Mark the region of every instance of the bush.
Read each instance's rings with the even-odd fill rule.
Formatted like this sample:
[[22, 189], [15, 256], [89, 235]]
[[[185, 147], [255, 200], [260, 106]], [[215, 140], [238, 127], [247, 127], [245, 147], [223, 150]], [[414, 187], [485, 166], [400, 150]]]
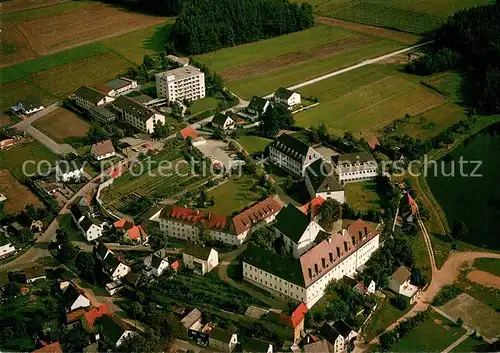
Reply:
[[402, 311], [404, 311], [408, 308], [409, 304], [407, 300], [401, 295], [397, 295], [399, 296], [393, 297], [390, 299], [390, 303], [397, 308]]
[[452, 285], [446, 285], [448, 286], [444, 286], [435, 298], [433, 302], [434, 307], [435, 306], [439, 306], [443, 305], [447, 302], [455, 298], [462, 293], [462, 290]]

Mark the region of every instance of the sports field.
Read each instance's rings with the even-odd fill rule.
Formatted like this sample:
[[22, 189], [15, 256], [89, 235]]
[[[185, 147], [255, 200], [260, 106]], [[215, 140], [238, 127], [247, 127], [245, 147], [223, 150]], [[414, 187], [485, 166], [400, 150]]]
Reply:
[[311, 29], [266, 40], [225, 49], [199, 56], [196, 58], [220, 74], [221, 74], [233, 92], [248, 100], [254, 95], [267, 95], [281, 86], [287, 87], [361, 61], [403, 48], [407, 44], [389, 39], [383, 39], [345, 28], [328, 25], [319, 25]]
[[325, 124], [333, 134], [342, 135], [348, 131], [362, 136], [368, 133], [378, 131], [395, 120], [402, 118], [407, 114], [411, 116], [420, 114], [445, 104], [445, 97], [419, 83], [392, 69], [381, 65], [367, 66], [349, 73], [328, 79], [300, 89], [303, 96], [315, 96], [319, 98], [320, 105], [312, 109], [294, 115], [296, 123], [300, 126], [308, 127]]
[[441, 25], [444, 20], [450, 15], [462, 9], [488, 3], [495, 3], [491, 0], [444, 0], [440, 1], [430, 0], [411, 1], [407, 0], [308, 0], [314, 7], [314, 11], [318, 14], [350, 21], [358, 22], [381, 27], [390, 28], [413, 33], [424, 33], [435, 29]]
[[36, 128], [54, 140], [59, 143], [64, 143], [66, 139], [84, 137], [89, 129], [89, 126], [87, 122], [81, 119], [73, 112], [64, 108], [59, 108], [54, 111], [39, 119], [32, 125]]

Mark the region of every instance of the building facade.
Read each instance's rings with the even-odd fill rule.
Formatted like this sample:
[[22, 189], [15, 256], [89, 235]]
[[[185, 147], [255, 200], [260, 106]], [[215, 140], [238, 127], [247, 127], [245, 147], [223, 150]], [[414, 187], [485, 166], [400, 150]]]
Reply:
[[106, 104], [112, 102], [114, 99], [110, 97], [95, 89], [85, 86], [81, 86], [74, 94], [75, 101], [77, 106], [81, 107], [87, 110], [94, 106], [98, 106]]
[[158, 96], [159, 97], [167, 98], [168, 102], [172, 103], [176, 101], [191, 100], [197, 100], [205, 97], [205, 80], [204, 73], [197, 68], [189, 65], [178, 68], [157, 74], [156, 75], [156, 88]]
[[157, 123], [165, 124], [165, 116], [157, 113], [138, 102], [133, 99], [123, 96], [119, 96], [113, 104], [118, 111], [120, 112], [122, 120], [133, 126], [142, 132], [149, 134], [153, 133]]
[[183, 255], [183, 261], [184, 265], [191, 269], [196, 273], [200, 275], [204, 275], [205, 273], [210, 272], [213, 268], [217, 266], [219, 262], [218, 257], [218, 252], [214, 249], [209, 247], [205, 247], [199, 246], [193, 243], [189, 243], [184, 250]]
[[301, 103], [301, 97], [300, 93], [289, 90], [285, 88], [281, 87], [275, 92], [274, 97], [276, 102], [285, 105], [289, 109], [291, 109], [296, 105]]
[[326, 200], [330, 198], [336, 200], [341, 204], [345, 202], [345, 192], [344, 187], [338, 180], [338, 176], [335, 172], [334, 166], [330, 163], [322, 159], [318, 159], [306, 168], [305, 175], [305, 182], [308, 192], [312, 199], [320, 197]]
[[271, 162], [291, 174], [300, 178], [304, 176], [306, 168], [312, 163], [322, 157], [319, 153], [301, 141], [288, 134], [282, 134], [274, 141], [269, 146], [269, 154]]
[[348, 182], [354, 182], [368, 180], [376, 178], [378, 174], [378, 165], [374, 158], [369, 154], [365, 152], [348, 154], [331, 157], [336, 166], [336, 174], [338, 175], [338, 179], [340, 183], [344, 184]]

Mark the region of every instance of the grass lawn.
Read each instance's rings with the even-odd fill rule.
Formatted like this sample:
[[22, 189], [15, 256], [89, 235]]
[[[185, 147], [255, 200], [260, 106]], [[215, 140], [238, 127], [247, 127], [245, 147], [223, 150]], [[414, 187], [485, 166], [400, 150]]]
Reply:
[[376, 183], [373, 179], [368, 181], [365, 181], [353, 183], [346, 183], [345, 188], [345, 193], [347, 202], [353, 209], [365, 212], [371, 209], [378, 208], [380, 205], [380, 198], [376, 191]]
[[475, 260], [473, 265], [476, 269], [484, 271], [489, 272], [497, 276], [500, 276], [500, 259], [495, 259], [481, 258]]
[[379, 334], [383, 332], [390, 325], [400, 317], [404, 315], [405, 312], [401, 311], [390, 304], [390, 297], [395, 295], [394, 294], [386, 291], [384, 294], [388, 295], [384, 301], [380, 303], [378, 307], [368, 322], [363, 332], [363, 336], [365, 337], [365, 341], [369, 342], [370, 341]]
[[237, 140], [248, 153], [251, 154], [260, 152], [264, 152], [264, 151], [266, 147], [272, 140], [270, 139], [258, 136], [246, 135], [242, 135]]
[[357, 1], [347, 0], [309, 0], [308, 2], [313, 4], [315, 13], [336, 18], [357, 22], [414, 33], [424, 33], [438, 28], [447, 17], [460, 10], [465, 8], [488, 3], [494, 3], [490, 0], [445, 0], [437, 2], [433, 0], [412, 1], [400, 0], [361, 0]]
[[234, 211], [239, 211], [248, 205], [258, 200], [259, 194], [250, 190], [256, 182], [256, 180], [246, 176], [241, 177], [230, 179], [222, 185], [218, 186], [207, 193], [208, 198], [214, 197], [215, 201], [215, 205], [209, 208], [208, 211], [221, 215], [231, 216]]
[[[375, 66], [325, 80], [301, 89], [301, 93], [305, 96], [318, 96], [321, 104], [313, 109], [298, 113], [294, 116], [297, 124], [304, 127], [317, 126], [324, 122], [332, 133], [342, 135], [347, 131], [361, 135], [378, 131], [392, 122], [405, 116], [405, 114], [414, 115], [420, 114], [445, 103], [445, 98], [441, 95], [419, 83], [414, 81], [409, 77], [390, 68], [379, 66]], [[328, 88], [320, 93], [324, 87]], [[377, 68], [381, 72], [376, 72]]]
[[478, 340], [470, 336], [466, 339], [451, 351], [452, 352], [460, 353], [467, 352], [477, 352], [478, 346], [484, 345], [486, 343], [482, 340]]
[[66, 231], [68, 235], [69, 241], [84, 241], [84, 238], [82, 234], [76, 227], [73, 222], [73, 220], [70, 214], [65, 215], [61, 216], [58, 219], [59, 228], [62, 229], [66, 230]]
[[465, 79], [463, 73], [459, 72], [453, 72], [450, 71], [434, 75], [423, 81], [427, 84], [439, 92], [448, 97], [455, 102], [462, 102], [462, 90], [461, 88], [463, 84]]
[[36, 121], [33, 126], [54, 140], [59, 143], [64, 143], [66, 138], [80, 138], [86, 136], [89, 126], [87, 122], [81, 119], [73, 112], [64, 108], [59, 108]]
[[191, 115], [193, 115], [206, 111], [210, 109], [215, 109], [218, 105], [218, 103], [222, 101], [221, 100], [214, 97], [204, 97], [206, 98], [196, 100], [191, 103], [193, 104], [189, 108], [191, 112]]
[[[34, 141], [19, 147], [0, 151], [0, 169], [8, 169], [16, 178], [22, 182], [26, 177], [23, 172], [23, 164], [28, 161], [32, 161], [36, 163], [27, 163], [25, 169], [28, 174], [37, 173], [37, 164], [41, 161], [47, 161], [53, 165], [58, 158], [58, 156], [37, 141]], [[40, 165], [40, 171], [45, 171], [49, 164], [45, 163]]]
[[2, 93], [2, 97], [0, 100], [0, 113], [7, 111], [15, 104], [20, 100], [24, 99], [27, 97], [32, 96], [39, 97], [44, 105], [44, 106], [48, 106], [56, 101], [56, 99], [47, 94], [47, 93], [23, 80], [15, 81], [4, 84], [0, 84], [0, 90]]
[[430, 262], [428, 253], [427, 249], [423, 235], [419, 232], [418, 234], [411, 238], [411, 244], [415, 257], [415, 265], [420, 271], [422, 276], [426, 278], [428, 283], [431, 281], [432, 276]]
[[440, 352], [466, 333], [465, 329], [457, 326], [457, 325], [444, 317], [432, 311], [427, 320], [426, 320], [415, 328], [409, 334], [404, 337], [396, 344], [390, 347], [390, 352]]

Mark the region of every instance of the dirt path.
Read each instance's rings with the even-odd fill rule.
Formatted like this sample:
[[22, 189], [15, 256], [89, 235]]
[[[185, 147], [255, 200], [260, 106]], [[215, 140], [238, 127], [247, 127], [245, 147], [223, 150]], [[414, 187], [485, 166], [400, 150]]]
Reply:
[[473, 270], [468, 274], [467, 278], [471, 281], [479, 284], [485, 287], [493, 288], [496, 289], [500, 289], [500, 277], [499, 277], [488, 272], [483, 271], [479, 270]]

